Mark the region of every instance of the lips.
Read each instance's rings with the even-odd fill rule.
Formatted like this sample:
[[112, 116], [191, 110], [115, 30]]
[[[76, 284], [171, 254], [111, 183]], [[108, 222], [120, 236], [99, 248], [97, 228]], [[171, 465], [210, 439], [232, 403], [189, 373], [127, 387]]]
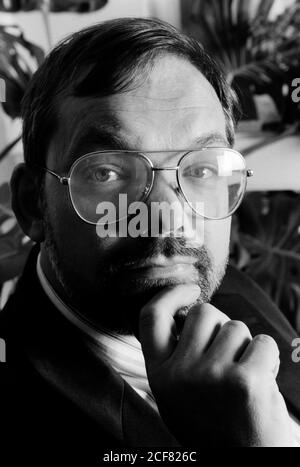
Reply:
[[153, 279], [174, 277], [183, 280], [189, 280], [196, 274], [195, 263], [195, 259], [186, 257], [176, 257], [168, 258], [160, 256], [160, 257], [153, 258], [142, 262], [132, 264], [127, 266], [126, 269], [127, 274], [132, 278], [144, 278]]
[[177, 256], [170, 258], [163, 256], [157, 256], [157, 257], [149, 259], [145, 261], [135, 262], [130, 264], [130, 263], [126, 265], [126, 269], [133, 270], [138, 270], [152, 268], [173, 268], [177, 266], [190, 265], [188, 266], [195, 264], [196, 261], [195, 258], [189, 257], [181, 257]]

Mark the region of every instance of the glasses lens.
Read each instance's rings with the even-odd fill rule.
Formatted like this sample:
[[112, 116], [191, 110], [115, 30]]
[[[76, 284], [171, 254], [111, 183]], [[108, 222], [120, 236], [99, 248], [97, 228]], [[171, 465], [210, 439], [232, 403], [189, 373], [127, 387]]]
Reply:
[[182, 159], [178, 176], [179, 185], [186, 199], [197, 213], [207, 218], [214, 219], [220, 219], [231, 215], [238, 206], [244, 194], [246, 185], [247, 173], [244, 158], [237, 152], [233, 150], [225, 148], [209, 148], [202, 150], [190, 152]]
[[[120, 194], [123, 201], [123, 205], [126, 199], [125, 213], [128, 204], [132, 202], [141, 200], [150, 184], [152, 174], [143, 158], [133, 153], [122, 153], [108, 152], [106, 153], [94, 153], [88, 156], [85, 156], [77, 161], [72, 170], [70, 178], [70, 193], [73, 205], [79, 216], [88, 222], [95, 224], [101, 221], [101, 213], [103, 216], [105, 207], [110, 203], [110, 211], [113, 215], [111, 223], [124, 217], [121, 211]], [[103, 203], [100, 207], [99, 203]]]

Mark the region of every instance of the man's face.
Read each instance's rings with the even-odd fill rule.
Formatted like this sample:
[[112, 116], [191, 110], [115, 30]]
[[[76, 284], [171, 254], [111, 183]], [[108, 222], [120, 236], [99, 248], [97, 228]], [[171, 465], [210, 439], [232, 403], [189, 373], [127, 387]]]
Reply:
[[[44, 270], [59, 293], [84, 316], [96, 324], [129, 333], [135, 328], [139, 309], [161, 288], [181, 283], [194, 282], [200, 284], [202, 301], [208, 301], [223, 277], [228, 256], [230, 229], [230, 220], [204, 220], [204, 237], [200, 234], [198, 240], [191, 242], [181, 231], [181, 238], [168, 237], [162, 238], [101, 238], [97, 235], [96, 226], [86, 223], [78, 217], [71, 203], [67, 187], [62, 185], [52, 176], [46, 174], [45, 191], [45, 216], [46, 240], [42, 246], [42, 263]], [[208, 146], [226, 146], [226, 121], [221, 105], [213, 88], [198, 70], [188, 62], [173, 56], [166, 56], [158, 60], [144, 82], [133, 90], [104, 98], [67, 98], [61, 107], [59, 128], [48, 151], [47, 167], [60, 174], [67, 174], [73, 162], [85, 154], [99, 150], [117, 149], [120, 141], [125, 148], [146, 152], [155, 167], [176, 166], [183, 153], [174, 150]], [[147, 206], [154, 202], [172, 203], [178, 201], [175, 172], [156, 172], [154, 185], [147, 201]]]

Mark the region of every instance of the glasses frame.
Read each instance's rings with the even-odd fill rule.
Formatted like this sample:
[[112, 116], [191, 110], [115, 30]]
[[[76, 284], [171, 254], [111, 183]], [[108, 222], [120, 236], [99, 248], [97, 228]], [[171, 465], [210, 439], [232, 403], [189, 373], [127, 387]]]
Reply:
[[[155, 172], [166, 171], [176, 171], [176, 179], [177, 183], [176, 192], [187, 203], [195, 214], [207, 220], [222, 220], [232, 216], [234, 212], [238, 209], [243, 199], [247, 185], [247, 179], [253, 176], [254, 172], [250, 169], [247, 169], [245, 160], [241, 153], [233, 149], [225, 147], [205, 147], [201, 148], [198, 148], [186, 150], [180, 150], [149, 151], [127, 150], [105, 150], [95, 151], [85, 154], [74, 161], [70, 168], [67, 176], [57, 174], [57, 173], [46, 167], [40, 167], [45, 171], [55, 177], [63, 185], [68, 186], [69, 197], [74, 210], [81, 220], [91, 225], [97, 225], [97, 223], [84, 219], [77, 209], [73, 200], [71, 190], [71, 177], [77, 165], [84, 159], [96, 154], [107, 154], [111, 153], [120, 154], [133, 154], [142, 158], [145, 162], [151, 172], [151, 178], [150, 183], [146, 185], [142, 197], [138, 201], [144, 202], [149, 196], [153, 187], [155, 179]], [[232, 152], [239, 156], [243, 162], [245, 167], [245, 175], [244, 184], [242, 188], [242, 193], [237, 204], [226, 216], [217, 218], [205, 216], [199, 213], [195, 210], [186, 196], [181, 186], [179, 178], [179, 170], [183, 160], [192, 152], [196, 152], [215, 150], [217, 149], [226, 150]], [[171, 153], [179, 153], [184, 152], [176, 166], [159, 167], [155, 167], [151, 160], [146, 154], [157, 154], [162, 153], [166, 154]], [[123, 219], [118, 219], [119, 221]]]

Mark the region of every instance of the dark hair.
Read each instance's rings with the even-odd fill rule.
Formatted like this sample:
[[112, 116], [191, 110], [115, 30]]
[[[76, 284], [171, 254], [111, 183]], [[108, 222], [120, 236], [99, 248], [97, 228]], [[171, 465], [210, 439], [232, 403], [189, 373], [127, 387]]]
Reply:
[[199, 43], [167, 23], [157, 20], [149, 19], [123, 18], [97, 24], [75, 33], [61, 42], [54, 48], [34, 75], [25, 94], [22, 105], [24, 155], [26, 163], [44, 165], [47, 148], [57, 125], [59, 104], [68, 96], [104, 96], [116, 94], [138, 84], [158, 56], [168, 53], [179, 56], [187, 60], [200, 70], [213, 87], [223, 107], [227, 121], [227, 134], [230, 144], [234, 139], [234, 111], [236, 107], [236, 99], [221, 70], [211, 57], [207, 54]]

